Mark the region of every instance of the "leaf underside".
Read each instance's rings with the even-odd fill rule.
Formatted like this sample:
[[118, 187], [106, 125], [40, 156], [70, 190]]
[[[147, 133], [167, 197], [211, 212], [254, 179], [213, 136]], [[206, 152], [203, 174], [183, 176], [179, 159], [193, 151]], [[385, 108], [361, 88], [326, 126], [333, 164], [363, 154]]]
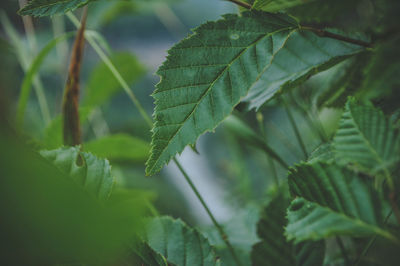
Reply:
[[32, 0], [20, 10], [17, 12], [21, 15], [29, 15], [38, 17], [54, 15], [60, 13], [65, 13], [69, 11], [72, 11], [87, 4], [92, 1], [97, 1], [95, 0]]
[[81, 152], [79, 147], [65, 147], [54, 150], [44, 150], [40, 152], [42, 156], [52, 162], [55, 166], [68, 175], [80, 185], [86, 189], [90, 193], [103, 200], [108, 199], [111, 193], [114, 181], [114, 179], [111, 174], [111, 167], [108, 160], [100, 159], [89, 153]]
[[312, 33], [300, 31], [297, 22], [287, 15], [261, 12], [245, 12], [241, 17], [234, 15], [226, 15], [222, 20], [206, 23], [194, 30], [194, 34], [180, 42], [171, 49], [167, 59], [157, 72], [161, 79], [153, 96], [155, 100], [155, 124], [153, 129], [152, 152], [147, 164], [146, 174], [151, 175], [157, 172], [187, 145], [193, 144], [200, 135], [215, 128], [225, 118], [230, 114], [235, 106], [246, 97], [250, 108], [259, 107], [266, 101], [271, 98], [281, 89], [293, 86], [305, 80], [310, 76], [347, 57], [360, 51], [360, 47], [332, 39], [318, 37]]
[[381, 214], [381, 201], [376, 192], [364, 181], [354, 173], [347, 169], [332, 163], [315, 162], [311, 164], [302, 164], [291, 170], [289, 177], [289, 186], [292, 194], [298, 197], [291, 204], [288, 210], [288, 218], [289, 222], [286, 231], [288, 239], [293, 239], [297, 242], [308, 240], [317, 240], [337, 235], [346, 235], [358, 237], [375, 235], [375, 233], [393, 240], [393, 236], [390, 233], [379, 227], [384, 223]]
[[388, 173], [392, 168], [396, 166], [400, 160], [400, 136], [398, 130], [395, 129], [391, 121], [380, 111], [370, 106], [365, 106], [357, 104], [355, 99], [352, 98], [347, 102], [345, 110], [340, 121], [340, 125], [334, 140], [334, 148], [336, 160], [342, 164], [353, 163], [361, 170], [371, 174], [376, 174], [383, 170]]
[[153, 218], [147, 223], [146, 232], [144, 236], [145, 242], [154, 250], [166, 258], [168, 262], [178, 266], [189, 265], [193, 266], [202, 265], [219, 265], [214, 251], [207, 239], [196, 230], [190, 228], [180, 220], [174, 220], [168, 217]]

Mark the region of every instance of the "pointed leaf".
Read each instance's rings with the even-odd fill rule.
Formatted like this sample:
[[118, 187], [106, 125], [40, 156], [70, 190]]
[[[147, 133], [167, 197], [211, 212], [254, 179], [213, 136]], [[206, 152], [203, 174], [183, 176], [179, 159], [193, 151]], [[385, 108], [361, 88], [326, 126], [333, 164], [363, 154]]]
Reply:
[[289, 265], [314, 265], [312, 266], [322, 265], [324, 254], [325, 246], [322, 241], [314, 242], [306, 242], [296, 245], [294, 245], [292, 241], [288, 241], [284, 234], [284, 227], [287, 225], [286, 210], [289, 205], [289, 201], [288, 197], [279, 192], [273, 199], [266, 208], [258, 224], [258, 234], [262, 241], [254, 245], [251, 253], [252, 263], [253, 266], [262, 265], [268, 266], [269, 265]]
[[189, 265], [193, 266], [200, 265], [219, 265], [213, 249], [209, 244], [207, 239], [196, 230], [190, 228], [180, 220], [174, 220], [168, 217], [162, 217], [160, 218], [154, 218], [148, 222], [144, 239], [151, 248], [165, 257], [169, 263], [172, 263], [178, 266]]
[[100, 159], [89, 153], [81, 152], [79, 147], [65, 147], [55, 150], [44, 150], [40, 152], [41, 155], [53, 163], [58, 168], [62, 171], [67, 174], [79, 184], [86, 188], [91, 193], [100, 199], [106, 199], [110, 196], [114, 181], [114, 179], [111, 174], [111, 167], [108, 161], [104, 159]]
[[59, 13], [65, 13], [69, 11], [72, 11], [89, 3], [96, 0], [32, 0], [20, 10], [19, 9], [18, 13], [23, 16], [28, 15], [41, 17], [42, 16], [50, 16]]
[[311, 75], [323, 70], [351, 55], [360, 51], [360, 47], [332, 39], [317, 37], [314, 33], [301, 31], [296, 21], [287, 15], [258, 12], [245, 12], [241, 17], [234, 15], [227, 15], [221, 20], [204, 24], [195, 30], [193, 35], [174, 46], [170, 51], [167, 59], [157, 73], [162, 77], [153, 96], [156, 104], [154, 116], [156, 122], [153, 129], [152, 152], [147, 164], [146, 173], [150, 175], [156, 173], [176, 154], [181, 152], [186, 145], [193, 144], [200, 135], [215, 128], [220, 122], [230, 114], [235, 106], [250, 92], [246, 99], [250, 103], [250, 107], [259, 107], [267, 100], [274, 96], [279, 89], [297, 84], [305, 80]]
[[317, 240], [335, 235], [364, 236], [370, 236], [375, 234], [379, 234], [390, 239], [394, 238], [391, 234], [380, 227], [383, 223], [381, 212], [382, 205], [381, 200], [376, 193], [367, 183], [354, 173], [346, 168], [342, 168], [332, 163], [317, 162], [309, 164], [302, 164], [290, 170], [289, 179], [289, 186], [292, 194], [299, 197], [293, 201], [288, 211], [288, 215], [289, 223], [286, 229], [286, 233], [289, 239], [295, 239], [296, 242], [307, 240]]
[[347, 102], [346, 107], [341, 119], [339, 128], [334, 139], [334, 147], [336, 159], [339, 163], [347, 164], [349, 163], [353, 164], [361, 170], [367, 173], [375, 174], [382, 170], [386, 172], [397, 166], [400, 159], [400, 136], [398, 130], [395, 129], [391, 121], [380, 111], [370, 106], [365, 106], [357, 104], [355, 99], [352, 98]]

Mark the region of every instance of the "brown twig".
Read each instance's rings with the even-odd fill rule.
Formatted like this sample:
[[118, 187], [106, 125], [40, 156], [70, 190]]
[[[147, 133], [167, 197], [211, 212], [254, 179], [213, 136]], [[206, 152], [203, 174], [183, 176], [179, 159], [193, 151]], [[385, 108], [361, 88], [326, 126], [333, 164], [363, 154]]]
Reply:
[[73, 50], [72, 50], [70, 63], [67, 81], [64, 94], [63, 105], [63, 122], [64, 144], [66, 145], [73, 146], [81, 144], [81, 133], [79, 117], [79, 90], [80, 71], [82, 63], [85, 39], [84, 37], [87, 15], [87, 5], [83, 10], [81, 25], [74, 43]]

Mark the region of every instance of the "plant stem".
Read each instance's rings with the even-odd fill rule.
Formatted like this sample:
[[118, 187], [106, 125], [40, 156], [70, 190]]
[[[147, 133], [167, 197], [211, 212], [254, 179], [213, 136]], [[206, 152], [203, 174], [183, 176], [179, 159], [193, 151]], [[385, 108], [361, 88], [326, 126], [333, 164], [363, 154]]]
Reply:
[[[368, 48], [372, 47], [373, 46], [369, 43], [364, 41], [351, 38], [344, 36], [320, 29], [315, 28], [307, 26], [300, 26], [301, 31], [302, 30], [307, 30], [312, 32], [316, 34], [321, 37], [323, 37], [335, 39], [354, 44]], [[250, 4], [243, 2], [239, 0], [226, 0], [235, 4], [250, 10], [252, 7]]]
[[308, 154], [303, 140], [301, 136], [298, 128], [292, 113], [284, 97], [281, 97], [281, 99], [285, 108], [287, 114], [294, 132], [298, 142], [299, 143], [304, 156], [304, 159], [307, 160], [308, 156]]
[[[94, 39], [90, 36], [86, 35], [85, 37], [88, 42], [99, 56], [120, 84], [130, 99], [134, 104], [137, 108], [142, 116], [145, 120], [149, 127], [151, 128], [153, 124], [150, 116], [146, 112], [141, 104], [135, 95], [132, 91], [127, 83], [116, 68], [115, 66]], [[67, 16], [76, 27], [79, 27], [80, 23], [70, 11]]]
[[[368, 251], [375, 241], [377, 237], [376, 233], [368, 242], [367, 244], [356, 260], [354, 264], [354, 266], [357, 266], [360, 262], [363, 256], [365, 256]], [[386, 224], [391, 215], [392, 215], [393, 211], [390, 211], [388, 215], [386, 217], [383, 224]]]
[[252, 7], [249, 3], [243, 2], [239, 0], [226, 0], [233, 3], [239, 6], [249, 9], [253, 8]]
[[350, 265], [350, 261], [348, 256], [346, 250], [342, 241], [339, 237], [335, 237], [337, 243], [340, 249], [345, 261], [345, 265], [348, 266]]
[[[267, 157], [268, 163], [272, 173], [276, 187], [279, 187], [279, 181], [275, 165], [270, 155], [267, 154]], [[265, 128], [263, 118], [263, 116], [259, 111], [256, 115], [259, 127], [264, 140], [267, 144], [267, 136], [265, 132]]]
[[213, 223], [217, 229], [222, 239], [225, 243], [227, 246], [237, 265], [241, 265], [241, 263], [234, 249], [229, 241], [228, 237], [224, 231], [222, 227], [217, 221], [202, 197], [192, 181], [177, 159], [174, 156], [173, 160], [181, 172], [194, 193], [199, 200], [209, 216]]

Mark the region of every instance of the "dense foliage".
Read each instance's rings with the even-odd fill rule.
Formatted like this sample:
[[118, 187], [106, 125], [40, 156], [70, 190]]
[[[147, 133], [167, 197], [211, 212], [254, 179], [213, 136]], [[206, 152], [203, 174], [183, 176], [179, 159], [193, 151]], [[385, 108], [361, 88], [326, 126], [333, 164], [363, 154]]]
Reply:
[[[400, 30], [398, 24], [399, 0], [356, 0], [352, 1], [294, 0], [229, 0], [230, 4], [238, 6], [237, 14], [226, 14], [219, 20], [205, 22], [169, 50], [167, 57], [156, 73], [160, 79], [153, 93], [154, 111], [152, 120], [130, 86], [144, 75], [147, 69], [129, 52], [113, 52], [99, 32], [86, 29], [92, 3], [101, 5], [102, 0], [31, 0], [17, 12], [25, 18], [64, 15], [75, 25], [77, 32], [65, 32], [53, 39], [31, 58], [6, 14], [0, 14], [4, 32], [19, 59], [25, 73], [16, 107], [6, 105], [5, 93], [0, 90], [1, 196], [2, 206], [3, 259], [6, 265], [157, 265], [395, 265], [399, 262], [400, 234]], [[231, 193], [244, 207], [244, 213], [236, 213], [228, 223], [220, 223], [177, 158], [187, 146], [199, 154], [196, 143], [200, 136], [219, 128], [225, 134], [215, 149], [226, 146], [226, 166], [222, 173], [229, 178]], [[137, 187], [133, 189], [121, 182], [124, 166], [133, 164], [148, 175], [156, 175], [172, 160], [212, 220], [213, 226], [193, 226], [193, 221], [166, 216], [169, 212], [155, 206], [154, 192]], [[39, 71], [53, 51], [75, 36], [68, 70], [62, 73], [66, 78], [63, 100], [55, 104], [62, 113], [51, 120]], [[108, 127], [99, 108], [123, 90], [143, 117], [135, 126], [145, 128], [144, 138], [123, 132], [102, 134]], [[26, 117], [31, 87], [34, 88], [45, 124], [40, 137], [31, 133]], [[102, 61], [91, 72], [85, 86], [81, 86], [81, 68], [84, 62], [85, 42], [93, 48]], [[167, 7], [165, 3], [133, 1], [104, 1], [116, 18], [134, 6]], [[88, 138], [82, 128], [88, 122], [94, 133]], [[252, 184], [260, 173], [265, 181]], [[288, 141], [280, 132], [292, 131]], [[82, 11], [82, 18], [79, 22], [73, 13]], [[162, 177], [150, 177], [161, 183]], [[28, 42], [35, 36], [28, 32]], [[272, 117], [279, 120], [271, 126]], [[260, 187], [264, 189], [259, 196], [257, 191]], [[168, 187], [160, 189], [167, 194]], [[84, 97], [79, 100], [82, 88]]]

